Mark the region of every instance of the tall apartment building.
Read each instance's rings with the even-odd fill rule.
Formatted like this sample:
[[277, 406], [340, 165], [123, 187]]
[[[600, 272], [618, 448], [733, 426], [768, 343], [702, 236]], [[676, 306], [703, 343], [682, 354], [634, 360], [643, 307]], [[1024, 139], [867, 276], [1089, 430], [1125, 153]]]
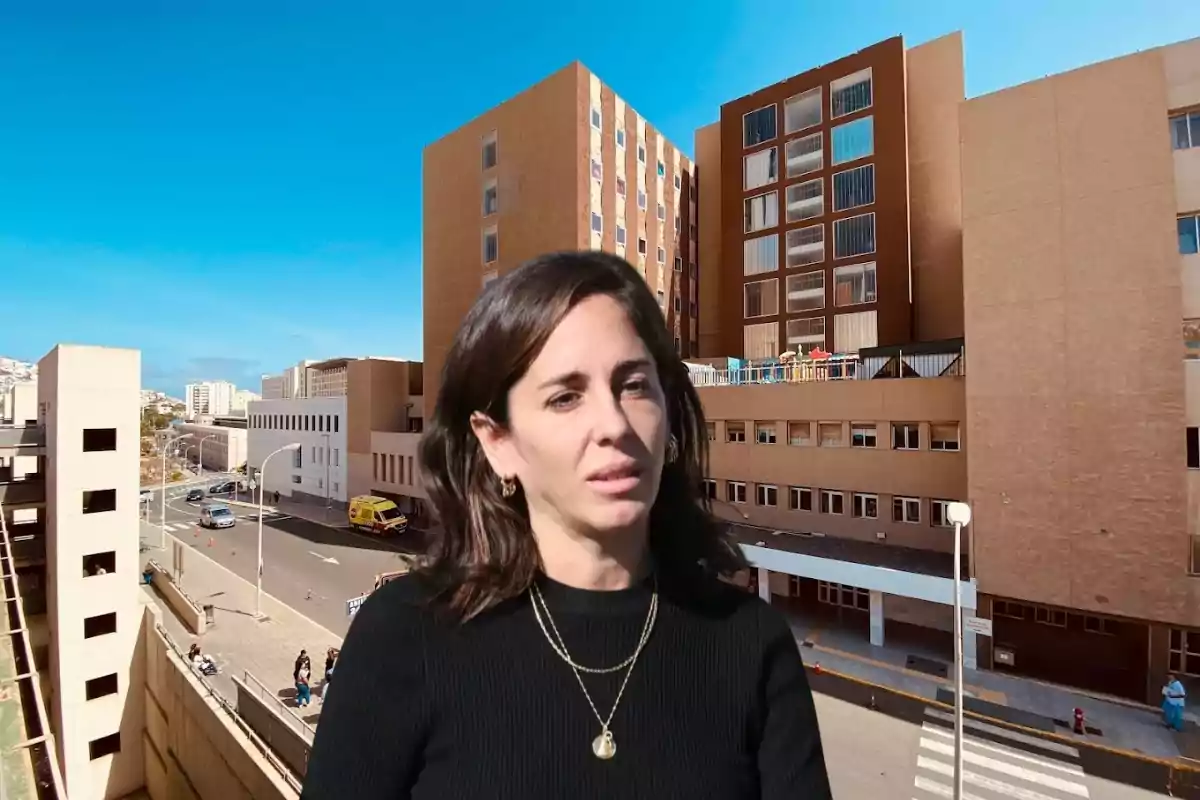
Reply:
[[656, 294], [681, 355], [691, 355], [698, 349], [695, 187], [693, 163], [611, 89], [577, 61], [433, 143], [424, 152], [423, 216], [425, 384], [429, 397], [436, 397], [440, 369], [456, 328], [483, 287], [492, 279], [535, 256], [556, 250], [590, 248], [618, 253], [636, 266]]
[[[59, 345], [39, 362], [36, 404], [29, 398], [13, 398], [23, 418], [16, 426], [0, 427], [0, 447], [39, 464], [34, 473], [0, 475], [0, 517], [15, 581], [5, 581], [8, 600], [14, 585], [20, 592], [18, 604], [39, 686], [11, 694], [5, 702], [17, 702], [25, 716], [46, 709], [40, 729], [50, 734], [49, 745], [29, 749], [32, 772], [38, 782], [65, 782], [65, 792], [48, 795], [81, 798], [122, 797], [143, 785], [144, 676], [135, 655], [143, 620], [138, 579], [141, 570], [137, 540], [140, 380], [140, 355], [136, 351]], [[47, 772], [47, 764], [36, 764], [39, 754], [52, 753], [58, 762]], [[5, 771], [20, 762], [5, 757]]]
[[262, 375], [261, 399], [267, 400], [304, 398], [308, 396], [307, 371], [308, 367], [316, 362], [309, 360], [303, 360], [295, 365], [288, 368], [278, 375]]
[[189, 419], [193, 419], [199, 416], [222, 416], [230, 414], [231, 409], [236, 391], [236, 386], [226, 381], [206, 381], [186, 384], [185, 395], [186, 414]]

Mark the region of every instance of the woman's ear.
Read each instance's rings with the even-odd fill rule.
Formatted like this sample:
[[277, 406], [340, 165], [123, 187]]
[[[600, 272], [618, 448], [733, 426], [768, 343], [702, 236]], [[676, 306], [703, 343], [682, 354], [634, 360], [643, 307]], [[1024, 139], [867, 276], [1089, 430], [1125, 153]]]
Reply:
[[514, 478], [518, 473], [515, 452], [510, 433], [490, 417], [482, 412], [474, 412], [470, 419], [472, 430], [494, 472], [501, 478]]

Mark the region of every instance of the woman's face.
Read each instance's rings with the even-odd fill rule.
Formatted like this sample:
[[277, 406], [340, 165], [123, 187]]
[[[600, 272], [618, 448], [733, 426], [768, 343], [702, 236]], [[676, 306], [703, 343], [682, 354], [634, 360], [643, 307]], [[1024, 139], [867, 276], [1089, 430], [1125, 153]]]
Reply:
[[609, 296], [597, 295], [580, 302], [564, 317], [526, 373], [509, 393], [509, 425], [507, 430], [476, 423], [476, 431], [494, 469], [502, 476], [515, 476], [522, 486], [532, 516], [546, 518], [577, 532], [596, 533], [629, 528], [645, 521], [657, 495], [669, 431], [663, 393], [655, 363], [622, 307]]

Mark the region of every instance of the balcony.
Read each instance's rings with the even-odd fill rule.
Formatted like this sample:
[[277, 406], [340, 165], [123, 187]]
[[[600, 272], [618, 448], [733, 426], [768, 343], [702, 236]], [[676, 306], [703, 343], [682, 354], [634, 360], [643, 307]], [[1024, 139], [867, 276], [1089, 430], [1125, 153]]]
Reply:
[[45, 497], [45, 484], [43, 475], [36, 473], [25, 475], [22, 479], [13, 480], [4, 475], [0, 475], [0, 504], [9, 507], [44, 503]]
[[[22, 425], [0, 424], [0, 449], [17, 448], [45, 448], [45, 429], [38, 425]], [[28, 453], [33, 456], [38, 453]]]
[[714, 359], [725, 364], [688, 362], [688, 366], [693, 386], [700, 387], [799, 383], [907, 378], [965, 377], [965, 350], [961, 339], [947, 341], [862, 349], [856, 354], [819, 354], [816, 358], [809, 355], [744, 362], [738, 359]]

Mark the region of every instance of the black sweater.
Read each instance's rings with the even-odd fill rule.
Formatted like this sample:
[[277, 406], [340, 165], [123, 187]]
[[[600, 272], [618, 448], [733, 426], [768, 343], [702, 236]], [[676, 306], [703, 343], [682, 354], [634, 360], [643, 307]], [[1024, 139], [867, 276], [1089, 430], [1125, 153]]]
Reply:
[[[590, 745], [601, 729], [569, 666], [554, 652], [535, 619], [528, 592], [460, 625], [428, 604], [416, 578], [397, 579], [377, 590], [358, 612], [336, 665], [340, 687], [323, 708], [302, 794], [309, 800], [449, 800], [482, 798], [501, 800], [669, 799], [714, 800], [831, 798], [813, 702], [794, 637], [783, 617], [755, 596], [710, 578], [662, 576], [657, 624], [637, 663], [611, 725], [617, 754], [606, 762], [595, 757]], [[649, 607], [649, 584], [609, 593], [576, 589], [542, 578], [539, 587], [572, 658], [587, 667], [607, 667], [620, 662], [634, 651]], [[624, 673], [582, 676], [601, 715], [607, 717]]]

